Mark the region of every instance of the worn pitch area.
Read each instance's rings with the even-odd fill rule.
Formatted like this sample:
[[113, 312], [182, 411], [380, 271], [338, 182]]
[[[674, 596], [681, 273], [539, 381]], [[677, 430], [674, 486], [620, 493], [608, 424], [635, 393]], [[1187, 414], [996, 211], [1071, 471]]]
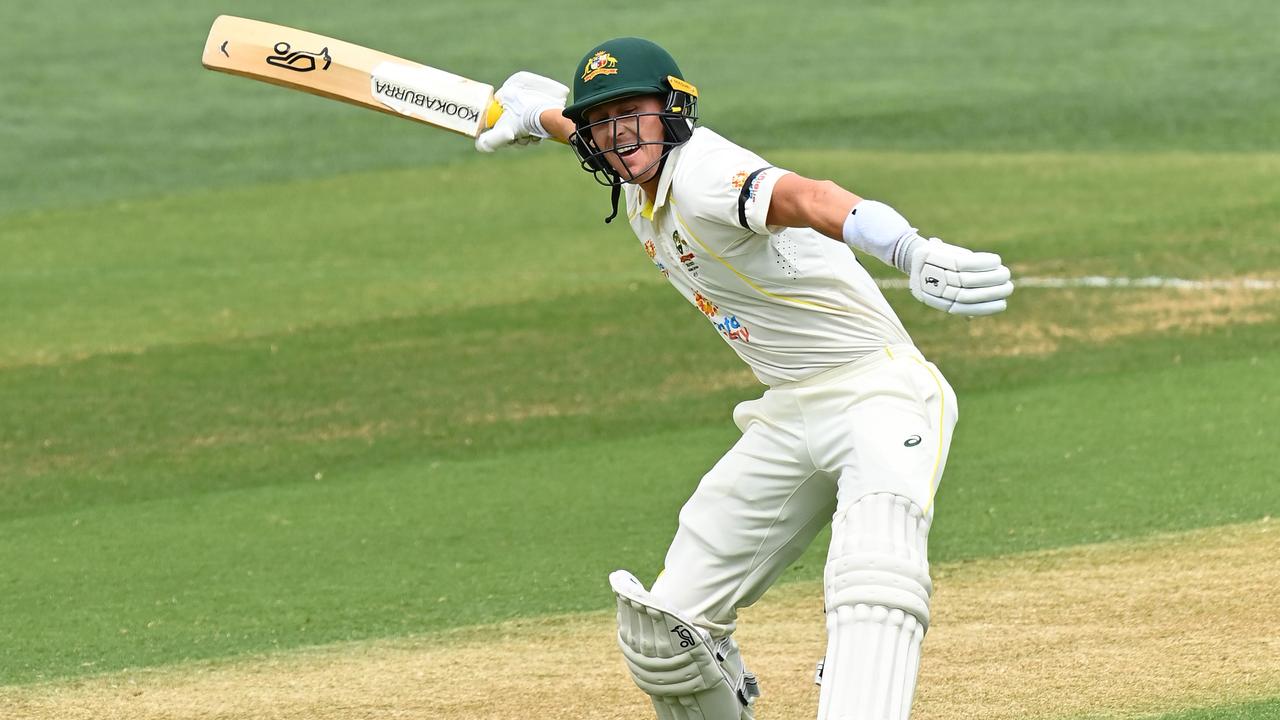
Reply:
[[[1273, 591], [1280, 579], [1280, 527], [1264, 521], [1138, 540], [1019, 555], [936, 567], [935, 620], [928, 638], [916, 709], [916, 720], [1072, 717], [1084, 714], [1120, 717], [1280, 695], [1280, 638], [1262, 631], [1266, 619], [1280, 616], [1280, 596]], [[113, 674], [66, 683], [0, 689], [0, 716], [27, 718], [232, 719], [479, 718], [648, 718], [647, 702], [625, 676], [613, 644], [611, 614], [596, 613], [517, 621], [414, 639], [341, 645], [233, 661]], [[811, 672], [823, 649], [820, 588], [811, 582], [778, 587], [757, 606], [744, 611], [739, 637], [765, 692], [758, 718], [812, 718], [818, 699]]]

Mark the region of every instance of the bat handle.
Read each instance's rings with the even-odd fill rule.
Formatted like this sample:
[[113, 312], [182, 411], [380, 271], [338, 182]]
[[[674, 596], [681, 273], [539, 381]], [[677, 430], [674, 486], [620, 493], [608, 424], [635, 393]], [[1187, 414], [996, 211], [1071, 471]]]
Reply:
[[503, 109], [500, 103], [494, 99], [490, 99], [489, 105], [486, 111], [483, 130], [491, 129], [496, 123], [503, 113]]

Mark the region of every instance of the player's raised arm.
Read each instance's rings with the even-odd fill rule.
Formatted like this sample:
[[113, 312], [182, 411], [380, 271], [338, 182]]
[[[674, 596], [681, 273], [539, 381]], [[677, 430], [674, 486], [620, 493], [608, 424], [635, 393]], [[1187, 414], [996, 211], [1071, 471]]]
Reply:
[[924, 239], [900, 213], [884, 203], [863, 199], [830, 181], [818, 181], [794, 174], [789, 174], [777, 180], [767, 214], [768, 225], [811, 228], [869, 254], [909, 275], [912, 295], [931, 307], [950, 313], [966, 315], [987, 315], [1003, 311], [1014, 286], [1010, 279], [1010, 271], [995, 253], [976, 252], [932, 238]]

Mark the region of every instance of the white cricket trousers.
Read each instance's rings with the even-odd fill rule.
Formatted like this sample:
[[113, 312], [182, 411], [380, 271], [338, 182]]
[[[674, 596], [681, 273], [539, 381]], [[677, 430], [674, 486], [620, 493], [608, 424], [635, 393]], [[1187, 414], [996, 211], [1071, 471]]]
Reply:
[[804, 550], [835, 513], [869, 494], [887, 492], [908, 497], [930, 515], [958, 414], [955, 394], [941, 373], [911, 345], [894, 345], [845, 366], [828, 370], [806, 380], [770, 387], [761, 398], [737, 405], [733, 418], [743, 436], [704, 477], [679, 514], [679, 526], [652, 591], [719, 639], [735, 631], [737, 609], [752, 605]]

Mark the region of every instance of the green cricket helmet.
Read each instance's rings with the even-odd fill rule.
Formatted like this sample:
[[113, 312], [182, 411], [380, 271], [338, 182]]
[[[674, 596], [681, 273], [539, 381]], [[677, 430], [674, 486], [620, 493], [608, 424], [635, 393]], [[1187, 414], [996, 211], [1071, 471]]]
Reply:
[[[648, 40], [632, 37], [624, 37], [606, 41], [588, 53], [579, 64], [575, 72], [573, 87], [573, 103], [565, 108], [564, 116], [581, 125], [586, 109], [622, 97], [651, 94], [667, 95], [673, 91], [685, 92], [696, 102], [697, 90], [683, 79], [683, 75], [673, 57], [663, 48]], [[680, 107], [676, 112], [682, 112], [686, 108]]]
[[[562, 114], [575, 123], [576, 130], [569, 140], [584, 167], [601, 184], [613, 187], [613, 213], [606, 222], [616, 216], [620, 185], [635, 178], [624, 178], [610, 165], [606, 156], [615, 150], [601, 150], [594, 140], [593, 131], [607, 125], [616, 133], [619, 122], [635, 119], [642, 115], [658, 115], [664, 129], [664, 140], [644, 144], [662, 144], [663, 151], [657, 160], [639, 174], [646, 175], [656, 164], [660, 168], [669, 153], [690, 138], [697, 118], [697, 89], [685, 80], [673, 57], [657, 44], [641, 38], [625, 37], [606, 41], [589, 51], [574, 71], [573, 101]], [[589, 109], [614, 100], [641, 95], [656, 95], [663, 99], [663, 111], [656, 113], [636, 113], [609, 118], [592, 123], [586, 121], [585, 114]]]

